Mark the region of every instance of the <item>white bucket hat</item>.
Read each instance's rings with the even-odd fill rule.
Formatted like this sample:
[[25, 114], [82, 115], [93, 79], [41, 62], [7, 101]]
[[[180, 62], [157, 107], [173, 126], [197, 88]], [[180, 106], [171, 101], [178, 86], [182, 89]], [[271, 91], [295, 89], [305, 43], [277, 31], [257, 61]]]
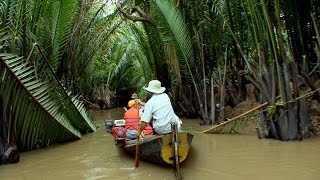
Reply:
[[138, 99], [138, 97], [136, 93], [133, 93], [131, 97], [133, 99]]
[[157, 80], [151, 80], [148, 85], [148, 87], [144, 88], [146, 90], [153, 93], [160, 94], [158, 93], [163, 93], [165, 91], [165, 87], [161, 87], [161, 82]]

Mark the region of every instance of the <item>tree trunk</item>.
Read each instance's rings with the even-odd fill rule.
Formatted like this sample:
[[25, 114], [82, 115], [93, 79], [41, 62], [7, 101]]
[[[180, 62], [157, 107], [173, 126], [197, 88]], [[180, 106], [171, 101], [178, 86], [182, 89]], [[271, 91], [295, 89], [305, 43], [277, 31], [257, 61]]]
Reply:
[[215, 123], [216, 113], [215, 114], [216, 110], [215, 98], [214, 87], [213, 77], [211, 77], [211, 116], [210, 114], [211, 120], [211, 124], [214, 124]]

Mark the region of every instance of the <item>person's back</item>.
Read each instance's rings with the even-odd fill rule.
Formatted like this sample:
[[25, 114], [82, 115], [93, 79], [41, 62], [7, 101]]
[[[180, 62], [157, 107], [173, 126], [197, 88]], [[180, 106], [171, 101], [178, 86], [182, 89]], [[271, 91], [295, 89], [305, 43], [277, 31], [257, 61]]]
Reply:
[[181, 126], [181, 121], [175, 113], [171, 104], [171, 103], [170, 99], [166, 93], [164, 93], [164, 92], [166, 88], [161, 86], [161, 82], [157, 80], [151, 80], [148, 85], [148, 87], [143, 88], [148, 91], [148, 92], [152, 94], [152, 97], [145, 103], [138, 99], [136, 100], [138, 104], [145, 105], [144, 113], [141, 117], [141, 127], [139, 133], [147, 126], [147, 123], [152, 123], [153, 128], [156, 133], [161, 134], [167, 134], [171, 132], [171, 123], [175, 123], [180, 130]]
[[125, 112], [124, 116], [125, 120], [127, 118], [133, 118], [137, 119], [139, 116], [137, 108], [133, 107], [130, 108], [130, 109]]
[[[140, 117], [138, 113], [138, 109], [135, 107], [135, 103], [134, 100], [130, 100], [132, 101], [129, 101], [128, 106], [131, 108], [125, 113], [124, 118], [126, 122], [125, 128], [127, 129], [126, 134], [127, 137], [131, 139], [137, 138], [136, 137], [136, 131], [138, 127], [138, 124]], [[153, 134], [153, 131], [150, 125], [147, 125], [146, 129], [143, 131], [145, 135]]]
[[138, 125], [139, 118], [138, 111], [135, 107], [132, 107], [125, 113], [124, 118], [126, 121], [126, 123], [125, 128], [129, 130], [136, 130]]
[[149, 120], [154, 119], [152, 124], [155, 131], [159, 134], [166, 134], [171, 132], [171, 123], [173, 122], [177, 123], [179, 129], [181, 127], [181, 123], [179, 119], [174, 112], [173, 108], [172, 107], [170, 99], [167, 94], [163, 93], [159, 94], [153, 94], [153, 95], [148, 101], [145, 105], [145, 108], [144, 113], [142, 117], [143, 120]]

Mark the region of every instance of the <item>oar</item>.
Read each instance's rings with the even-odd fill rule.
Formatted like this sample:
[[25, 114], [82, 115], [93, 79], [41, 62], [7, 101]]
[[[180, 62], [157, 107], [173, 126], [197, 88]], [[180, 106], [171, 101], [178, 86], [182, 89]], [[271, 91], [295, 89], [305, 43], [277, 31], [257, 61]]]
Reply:
[[174, 157], [174, 170], [176, 178], [176, 180], [180, 180], [181, 179], [180, 168], [179, 150], [179, 146], [178, 133], [179, 133], [177, 128], [177, 124], [176, 123], [172, 123], [171, 126], [172, 145]]
[[[138, 167], [139, 166], [140, 150], [140, 136], [137, 136], [136, 141], [136, 146], [135, 161], [135, 167]], [[137, 133], [139, 130], [139, 118], [140, 120], [139, 115], [139, 103], [135, 102], [137, 103], [137, 116], [138, 114], [137, 119]]]

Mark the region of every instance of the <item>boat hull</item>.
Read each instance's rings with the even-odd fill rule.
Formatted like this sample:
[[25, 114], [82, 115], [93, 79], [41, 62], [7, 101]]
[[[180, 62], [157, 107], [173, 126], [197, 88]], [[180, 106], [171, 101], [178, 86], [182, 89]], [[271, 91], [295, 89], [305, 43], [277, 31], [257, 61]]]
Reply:
[[[156, 135], [147, 136], [141, 140], [139, 145], [140, 147], [140, 158], [150, 162], [161, 164], [165, 164], [174, 165], [174, 151], [172, 145], [172, 138], [171, 133], [167, 135], [160, 135], [156, 136]], [[190, 149], [193, 137], [192, 133], [184, 132], [179, 132], [178, 138], [179, 140], [179, 159], [180, 163], [184, 161], [187, 157]], [[136, 147], [136, 140], [131, 140], [121, 144], [117, 144], [122, 148], [131, 155], [135, 155]]]

